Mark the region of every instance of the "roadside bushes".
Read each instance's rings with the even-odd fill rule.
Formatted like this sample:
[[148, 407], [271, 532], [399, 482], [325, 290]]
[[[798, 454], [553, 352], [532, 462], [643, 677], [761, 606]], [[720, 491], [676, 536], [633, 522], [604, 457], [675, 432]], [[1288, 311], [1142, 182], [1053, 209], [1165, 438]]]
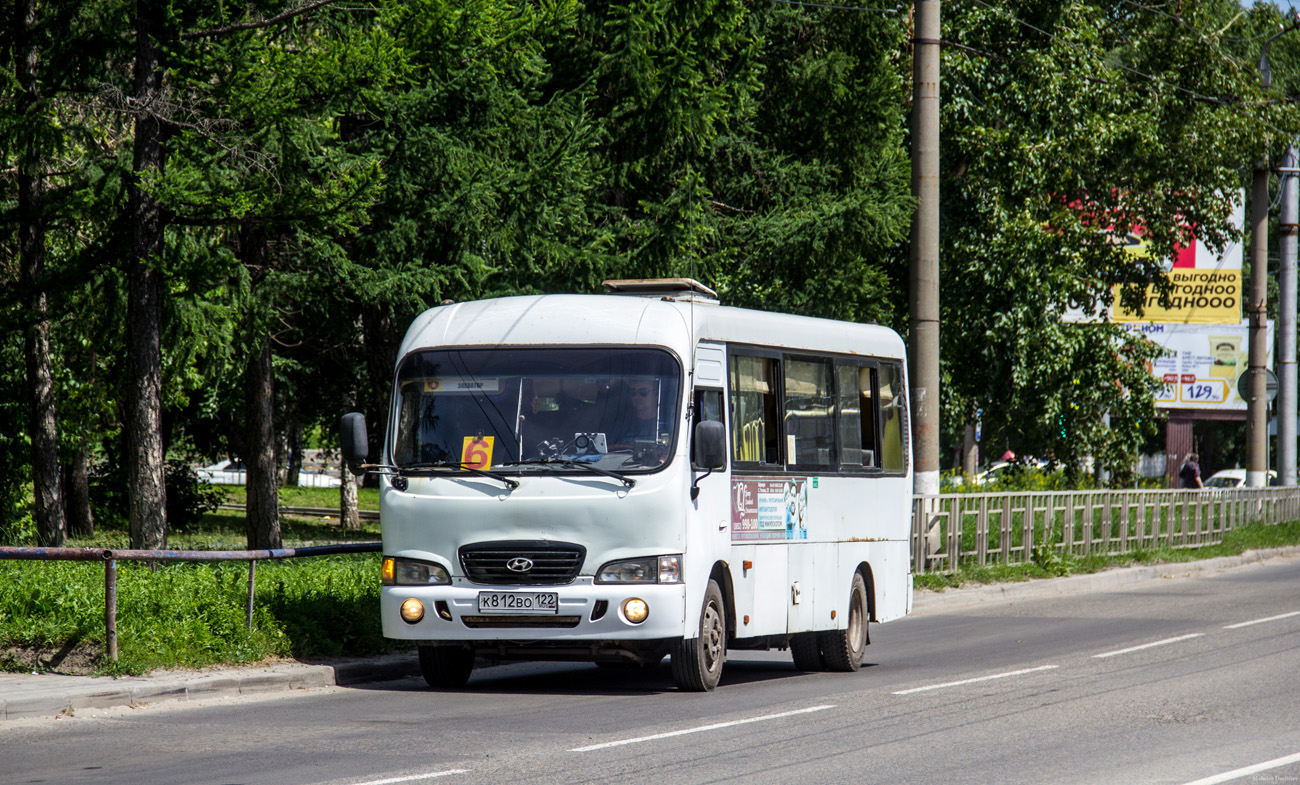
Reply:
[[[200, 521], [204, 514], [217, 509], [225, 499], [225, 490], [200, 481], [189, 466], [184, 461], [172, 460], [165, 464], [166, 513], [168, 529], [180, 531]], [[90, 475], [90, 496], [97, 524], [108, 528], [127, 529], [129, 517], [129, 494], [125, 466], [112, 463], [104, 463], [93, 468]]]

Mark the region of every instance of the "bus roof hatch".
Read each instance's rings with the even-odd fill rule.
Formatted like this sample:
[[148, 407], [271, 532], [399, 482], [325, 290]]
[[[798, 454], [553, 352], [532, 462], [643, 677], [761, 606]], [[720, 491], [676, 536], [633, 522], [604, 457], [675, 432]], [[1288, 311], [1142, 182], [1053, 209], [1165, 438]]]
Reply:
[[607, 280], [602, 283], [610, 293], [654, 297], [671, 297], [678, 296], [684, 299], [718, 302], [718, 294], [710, 288], [691, 278], [659, 278], [657, 279], [639, 279]]

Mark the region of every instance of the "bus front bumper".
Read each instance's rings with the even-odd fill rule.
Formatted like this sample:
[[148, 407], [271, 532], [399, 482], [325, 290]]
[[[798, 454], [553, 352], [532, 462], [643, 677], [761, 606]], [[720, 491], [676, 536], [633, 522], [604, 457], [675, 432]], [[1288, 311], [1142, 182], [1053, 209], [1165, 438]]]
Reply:
[[[393, 639], [439, 642], [470, 641], [571, 641], [651, 640], [683, 637], [684, 631], [685, 587], [680, 584], [594, 584], [590, 578], [566, 586], [491, 586], [473, 585], [385, 586], [380, 589], [383, 636]], [[511, 595], [535, 595], [548, 593], [557, 594], [555, 611], [521, 613], [480, 607], [480, 595], [497, 595], [498, 604]], [[637, 624], [629, 615], [635, 616], [637, 599], [644, 603], [646, 617]], [[419, 619], [410, 621], [416, 609], [423, 614]], [[402, 612], [404, 602], [409, 608], [405, 619]]]

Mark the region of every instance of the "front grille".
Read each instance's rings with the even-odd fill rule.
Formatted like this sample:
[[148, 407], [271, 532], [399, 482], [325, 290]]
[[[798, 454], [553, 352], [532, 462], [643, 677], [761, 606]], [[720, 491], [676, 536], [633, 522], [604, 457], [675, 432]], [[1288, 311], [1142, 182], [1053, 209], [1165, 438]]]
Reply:
[[580, 616], [499, 615], [476, 615], [461, 617], [463, 623], [466, 627], [478, 629], [537, 628], [572, 628], [577, 627], [580, 621]]
[[[585, 548], [577, 544], [539, 541], [499, 541], [466, 545], [460, 548], [459, 557], [465, 576], [474, 583], [490, 585], [557, 585], [570, 583], [576, 578], [585, 558]], [[532, 568], [526, 571], [511, 570], [507, 565], [518, 559], [525, 559], [532, 562]]]

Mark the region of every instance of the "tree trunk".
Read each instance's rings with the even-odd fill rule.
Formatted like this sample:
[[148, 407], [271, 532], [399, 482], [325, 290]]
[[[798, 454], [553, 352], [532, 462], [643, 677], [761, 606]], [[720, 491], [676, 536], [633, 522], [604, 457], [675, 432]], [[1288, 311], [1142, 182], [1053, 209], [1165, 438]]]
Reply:
[[969, 420], [964, 429], [964, 440], [961, 465], [964, 478], [968, 483], [978, 471], [978, 442], [976, 438], [977, 425]]
[[138, 549], [165, 548], [166, 534], [164, 466], [161, 433], [161, 348], [163, 277], [160, 267], [164, 241], [164, 230], [161, 206], [142, 184], [161, 172], [163, 165], [162, 126], [155, 112], [162, 92], [163, 74], [159, 43], [166, 8], [149, 0], [138, 0], [136, 7], [136, 52], [133, 99], [136, 107], [133, 170], [129, 193], [132, 252], [128, 265], [128, 329], [127, 348], [128, 372], [126, 426], [131, 545]]
[[88, 538], [94, 535], [93, 513], [90, 501], [88, 471], [88, 455], [84, 448], [79, 448], [73, 453], [71, 463], [64, 468], [64, 482], [63, 486], [67, 511], [67, 520], [70, 535], [83, 538]]
[[[28, 116], [22, 124], [26, 132], [21, 133], [18, 181], [18, 203], [21, 288], [26, 293], [30, 322], [25, 331], [25, 356], [31, 444], [34, 513], [39, 543], [44, 546], [62, 547], [65, 543], [66, 527], [57, 454], [58, 435], [50, 357], [50, 328], [44, 278], [43, 161], [36, 130], [38, 120]], [[30, 35], [35, 22], [34, 0], [21, 0], [14, 9], [16, 38], [13, 53], [15, 72], [21, 85], [14, 104], [20, 115], [39, 112], [39, 92], [37, 80], [38, 53]]]
[[274, 393], [272, 360], [269, 337], [263, 336], [248, 363], [245, 379], [245, 404], [248, 453], [245, 457], [247, 472], [246, 479], [248, 548], [253, 549], [281, 548], [281, 531], [278, 510], [274, 420]]
[[297, 417], [293, 415], [286, 427], [286, 435], [285, 444], [287, 453], [284, 486], [297, 487], [299, 483], [299, 475], [303, 466], [302, 427]]
[[356, 479], [347, 467], [346, 463], [342, 463], [342, 468], [340, 488], [340, 523], [342, 528], [348, 530], [359, 530], [361, 526], [359, 514], [359, 500]]

